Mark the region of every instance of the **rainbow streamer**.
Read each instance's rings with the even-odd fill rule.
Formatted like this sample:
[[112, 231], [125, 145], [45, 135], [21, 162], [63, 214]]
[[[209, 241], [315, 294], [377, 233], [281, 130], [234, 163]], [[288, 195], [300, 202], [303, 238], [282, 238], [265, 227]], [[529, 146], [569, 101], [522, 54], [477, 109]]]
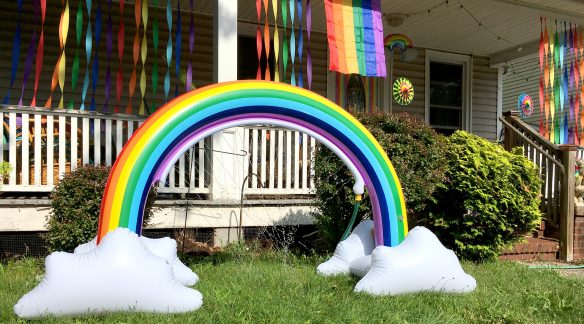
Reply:
[[125, 36], [123, 20], [124, 0], [120, 0], [119, 4], [120, 12], [120, 22], [118, 32], [118, 55], [119, 61], [116, 82], [116, 96], [117, 100], [116, 105], [113, 112], [119, 112], [119, 108], [121, 103], [121, 96], [123, 91], [122, 72], [122, 61], [124, 49], [124, 38]]
[[13, 42], [12, 53], [12, 61], [10, 79], [10, 84], [7, 95], [4, 98], [2, 104], [8, 104], [10, 98], [11, 90], [13, 86], [16, 76], [16, 72], [17, 72], [20, 54], [21, 30], [21, 16], [22, 12], [23, 0], [18, 0], [17, 5], [18, 14], [16, 30]]
[[[79, 72], [80, 64], [80, 57], [79, 50], [81, 42], [81, 38], [83, 29], [83, 9], [82, 2], [83, 1], [79, 0], [76, 15], [75, 25], [76, 31], [76, 45], [75, 54], [72, 65], [71, 74], [71, 89], [72, 93], [75, 93], [78, 81]], [[68, 109], [74, 109], [74, 101], [72, 97], [69, 103]]]
[[37, 104], [36, 102], [36, 98], [40, 76], [42, 69], [43, 64], [44, 48], [44, 28], [46, 13], [46, 0], [40, 0], [41, 16], [41, 29], [39, 41], [37, 46], [35, 68], [35, 79], [33, 97], [31, 101], [31, 106], [35, 108]]
[[304, 86], [303, 81], [302, 64], [303, 44], [303, 39], [302, 18], [302, 0], [297, 0], [297, 8], [299, 20], [299, 25], [298, 46], [298, 54], [299, 60], [298, 58], [299, 71], [298, 78], [297, 82], [299, 87], [303, 87]]
[[145, 113], [145, 99], [147, 78], [146, 77], [146, 65], [147, 51], [148, 45], [146, 31], [147, 33], [148, 15], [148, 9], [147, 0], [142, 3], [142, 13], [143, 27], [144, 25], [143, 31], [143, 35], [141, 49], [142, 70], [140, 78], [140, 86], [141, 98], [139, 110], [139, 114], [142, 115]]
[[311, 44], [311, 40], [312, 18], [312, 13], [310, 0], [307, 0], [306, 7], [307, 5], [306, 12], [306, 20], [307, 40], [308, 41], [307, 48], [307, 72], [308, 90], [312, 89], [312, 67]]
[[172, 16], [171, 1], [167, 1], [166, 12], [168, 31], [168, 39], [166, 49], [166, 57], [167, 69], [164, 82], [165, 101], [168, 101], [168, 97], [170, 88], [170, 76], [172, 52]]
[[278, 4], [277, 0], [272, 0], [272, 10], [274, 17], [274, 34], [273, 38], [274, 46], [274, 79], [275, 83], [280, 81], [278, 61], [279, 61], [279, 49], [280, 45], [278, 27], [277, 20], [278, 22]]
[[289, 8], [291, 20], [290, 46], [291, 66], [291, 85], [296, 85], [295, 68], [296, 43], [296, 40], [294, 30], [295, 9], [295, 5], [294, 0], [289, 0]]
[[[91, 111], [95, 111], [95, 97], [98, 74], [99, 69], [98, 68], [99, 57], [96, 52], [93, 63], [92, 82], [92, 96], [90, 108]], [[95, 47], [97, 51], [99, 48], [100, 41], [102, 22], [102, 18], [101, 1], [98, 1], [98, 8], [96, 13], [95, 22]]]
[[283, 29], [284, 35], [283, 34], [282, 56], [283, 73], [282, 71], [283, 78], [284, 83], [286, 79], [286, 78], [288, 59], [288, 53], [289, 49], [288, 49], [287, 26], [288, 11], [287, 4], [287, 0], [282, 0], [281, 2], [281, 6], [283, 25]]
[[240, 81], [213, 85], [190, 92], [170, 102], [148, 118], [127, 143], [116, 160], [107, 183], [102, 201], [97, 240], [98, 244], [108, 232], [122, 226], [140, 234], [145, 201], [151, 185], [164, 176], [179, 157], [192, 145], [210, 134], [230, 127], [254, 124], [258, 122], [292, 128], [308, 134], [335, 151], [352, 170], [358, 185], [362, 181], [366, 187], [371, 201], [376, 245], [396, 246], [404, 239], [408, 232], [405, 202], [400, 182], [391, 163], [384, 150], [367, 129], [345, 110], [323, 97], [304, 89], [280, 83], [263, 81]]
[[[269, 62], [270, 50], [270, 32], [268, 20], [269, 12], [269, 4], [268, 0], [263, 0], [265, 15], [264, 33], [263, 37], [264, 45], [266, 56], [266, 61]], [[269, 63], [266, 64], [265, 76], [265, 80], [270, 80], [271, 78]]]
[[137, 65], [140, 53], [140, 38], [139, 29], [141, 22], [141, 0], [136, 0], [134, 4], [134, 14], [136, 30], [134, 38], [133, 47], [133, 68], [129, 82], [128, 95], [129, 93], [128, 104], [126, 109], [126, 113], [131, 114], [132, 112], [132, 102], [133, 96], [135, 92], [137, 77]]
[[111, 14], [112, 8], [112, 0], [108, 0], [108, 17], [106, 29], [106, 49], [107, 55], [106, 53], [107, 64], [105, 80], [105, 94], [104, 92], [105, 99], [103, 109], [106, 113], [111, 94], [111, 59], [113, 48], [113, 27]]
[[256, 38], [256, 46], [258, 61], [258, 67], [256, 75], [256, 80], [261, 80], [262, 78], [261, 64], [262, 44], [262, 35], [260, 30], [261, 18], [261, 0], [256, 0], [256, 10], [258, 21], [257, 25]]
[[325, 8], [327, 23], [327, 32], [330, 56], [328, 69], [346, 74], [357, 73], [366, 76], [386, 77], [386, 72], [383, 39], [383, 27], [381, 17], [381, 5], [380, 0], [361, 0], [361, 5], [351, 0], [325, 0]]
[[87, 15], [87, 19], [88, 23], [87, 28], [85, 40], [86, 50], [86, 69], [85, 74], [82, 91], [82, 100], [80, 110], [85, 110], [85, 101], [87, 92], [89, 85], [89, 79], [90, 71], [89, 73], [90, 60], [92, 52], [92, 33], [91, 18], [91, 14], [92, 0], [86, 0]]
[[155, 18], [152, 25], [153, 43], [153, 58], [154, 62], [152, 68], [151, 78], [152, 82], [152, 91], [153, 95], [151, 100], [153, 108], [156, 109], [156, 106], [154, 101], [157, 95], [158, 85], [158, 58], [159, 36], [158, 14], [157, 10], [158, 4], [158, 0], [153, 0], [152, 3], [156, 9]]
[[177, 0], [177, 25], [175, 37], [175, 72], [177, 80], [175, 84], [175, 97], [178, 96], [178, 80], [180, 80], [180, 65], [182, 49], [182, 22], [181, 17], [180, 0]]
[[29, 47], [27, 53], [25, 61], [23, 80], [21, 91], [21, 95], [20, 96], [18, 105], [21, 106], [23, 105], [23, 100], [24, 94], [32, 68], [36, 42], [37, 35], [37, 31], [36, 24], [40, 20], [38, 16], [40, 15], [40, 9], [38, 5], [38, 0], [34, 0], [34, 19], [33, 19], [35, 26]]
[[58, 107], [63, 109], [63, 99], [64, 93], [63, 93], [65, 77], [66, 61], [65, 47], [66, 43], [68, 30], [69, 26], [69, 5], [68, 0], [61, 0], [63, 8], [61, 14], [59, 26], [59, 36], [60, 54], [53, 72], [51, 84], [51, 88], [49, 97], [45, 105], [46, 108], [51, 108], [52, 104], [52, 96], [58, 83], [61, 91], [61, 97], [60, 102]]

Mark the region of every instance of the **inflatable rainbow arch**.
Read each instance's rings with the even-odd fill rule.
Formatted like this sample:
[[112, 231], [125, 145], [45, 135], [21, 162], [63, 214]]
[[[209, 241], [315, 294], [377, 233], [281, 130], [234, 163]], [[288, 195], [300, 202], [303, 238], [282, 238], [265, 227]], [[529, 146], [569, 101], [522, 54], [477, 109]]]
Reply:
[[311, 135], [338, 154], [352, 171], [357, 181], [354, 191], [360, 193], [364, 184], [367, 188], [372, 203], [376, 245], [397, 246], [404, 238], [408, 232], [405, 203], [400, 182], [390, 161], [382, 148], [368, 130], [350, 114], [324, 97], [304, 89], [280, 83], [264, 81], [238, 81], [211, 85], [183, 95], [166, 104], [147, 119], [126, 144], [115, 162], [107, 183], [99, 220], [98, 243], [108, 232], [123, 226], [141, 235], [144, 206], [151, 185], [162, 178], [181, 155], [193, 144], [214, 133], [230, 127], [261, 123], [289, 127]]

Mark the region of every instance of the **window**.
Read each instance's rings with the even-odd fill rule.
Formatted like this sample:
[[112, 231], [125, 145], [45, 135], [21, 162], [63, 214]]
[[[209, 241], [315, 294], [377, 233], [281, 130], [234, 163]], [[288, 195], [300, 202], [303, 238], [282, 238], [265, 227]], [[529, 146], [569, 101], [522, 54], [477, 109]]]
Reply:
[[470, 106], [467, 95], [469, 86], [468, 83], [470, 79], [468, 66], [470, 65], [470, 57], [467, 56], [433, 52], [428, 53], [426, 65], [426, 80], [429, 85], [426, 90], [426, 121], [438, 132], [447, 135], [453, 134], [456, 130], [469, 130]]
[[[238, 36], [238, 80], [252, 79], [256, 79], [258, 63], [256, 37]], [[273, 80], [274, 74], [274, 54], [273, 47], [272, 45], [268, 61], [266, 58], [265, 50], [262, 50], [261, 63], [262, 80], [265, 76], [266, 62], [269, 62], [270, 68], [271, 80]]]

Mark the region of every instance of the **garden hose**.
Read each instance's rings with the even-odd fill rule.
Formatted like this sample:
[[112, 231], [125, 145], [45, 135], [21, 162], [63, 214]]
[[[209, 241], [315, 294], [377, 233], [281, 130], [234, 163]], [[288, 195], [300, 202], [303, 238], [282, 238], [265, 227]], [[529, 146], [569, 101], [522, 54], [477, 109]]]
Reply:
[[355, 195], [355, 203], [351, 219], [341, 239], [341, 241], [345, 240], [349, 235], [353, 227], [362, 199], [362, 195]]
[[580, 269], [584, 268], [584, 265], [531, 265], [527, 267], [530, 269]]

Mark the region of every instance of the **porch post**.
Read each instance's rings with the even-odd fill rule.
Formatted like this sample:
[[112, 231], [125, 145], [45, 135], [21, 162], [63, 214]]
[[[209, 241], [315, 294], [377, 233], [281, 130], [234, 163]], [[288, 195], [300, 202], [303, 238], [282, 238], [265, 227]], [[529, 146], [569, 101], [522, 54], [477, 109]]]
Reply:
[[[516, 146], [517, 146], [518, 138], [516, 134], [511, 130], [507, 127], [505, 125], [505, 131], [504, 146], [505, 150], [509, 151]], [[511, 123], [513, 122], [513, 118], [518, 116], [518, 112], [514, 111], [508, 111], [503, 113], [504, 118], [507, 122]]]
[[[209, 160], [210, 173], [209, 186], [210, 200], [240, 200], [240, 187], [243, 180], [244, 158], [241, 154], [243, 149], [243, 127], [238, 127], [225, 130], [212, 135], [207, 149], [205, 153]], [[214, 21], [214, 71], [214, 82], [223, 82], [237, 80], [238, 47], [237, 43], [238, 33], [237, 25], [238, 19], [238, 4], [232, 0], [215, 0]]]
[[562, 161], [564, 168], [564, 173], [561, 179], [560, 210], [560, 259], [568, 261], [573, 261], [574, 239], [574, 203], [575, 175], [575, 166], [577, 145], [560, 145], [559, 148], [562, 153]]

